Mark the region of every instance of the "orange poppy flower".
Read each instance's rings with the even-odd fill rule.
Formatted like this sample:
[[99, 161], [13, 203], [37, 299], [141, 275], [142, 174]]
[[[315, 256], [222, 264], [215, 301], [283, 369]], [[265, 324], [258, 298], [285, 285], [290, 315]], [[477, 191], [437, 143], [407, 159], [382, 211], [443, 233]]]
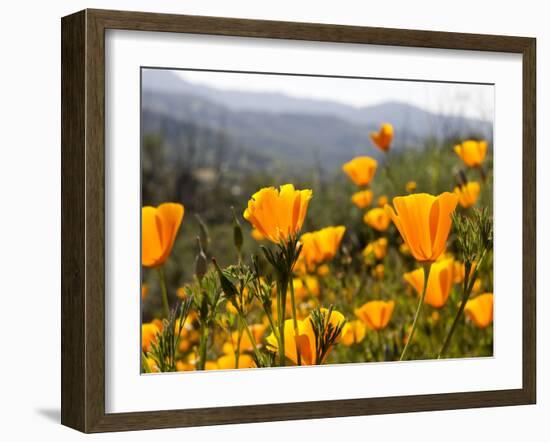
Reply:
[[423, 193], [393, 198], [394, 209], [388, 205], [385, 206], [386, 213], [390, 216], [405, 242], [416, 260], [423, 263], [434, 262], [444, 252], [447, 239], [452, 225], [451, 214], [455, 209], [459, 198], [454, 194], [446, 192], [436, 196]]
[[412, 193], [416, 191], [417, 185], [418, 184], [414, 181], [408, 181], [405, 186], [405, 188], [408, 193]]
[[351, 200], [357, 207], [361, 209], [365, 208], [371, 204], [373, 197], [373, 193], [372, 191], [367, 189], [368, 190], [362, 190], [353, 194], [351, 198]]
[[388, 198], [386, 195], [383, 195], [379, 196], [377, 201], [378, 205], [378, 206], [383, 208], [387, 203], [388, 205]]
[[456, 153], [468, 167], [480, 167], [484, 160], [486, 155], [488, 145], [486, 141], [483, 140], [479, 141], [472, 140], [468, 140], [454, 146], [454, 150]]
[[308, 270], [311, 271], [320, 263], [332, 260], [338, 251], [342, 239], [346, 230], [345, 226], [330, 226], [316, 231], [303, 234], [300, 239], [302, 246], [302, 250], [300, 255], [300, 259], [304, 259]]
[[342, 166], [343, 171], [346, 173], [357, 186], [367, 186], [372, 181], [377, 169], [377, 161], [371, 157], [365, 156], [361, 156], [353, 159]]
[[[287, 320], [284, 325], [285, 349], [286, 358], [297, 364], [297, 347], [300, 353], [301, 361], [302, 365], [314, 365], [317, 363], [316, 358], [316, 338], [312, 323], [309, 317], [302, 320], [297, 320], [297, 326], [298, 334], [296, 335], [292, 318]], [[340, 312], [333, 310], [330, 317], [330, 323], [335, 327], [344, 322], [345, 318]], [[277, 351], [278, 347], [278, 341], [273, 333], [266, 339], [270, 350]], [[321, 312], [326, 315], [328, 311], [327, 309], [321, 309]], [[319, 361], [322, 364], [325, 361]]]
[[380, 126], [379, 132], [370, 132], [370, 137], [375, 146], [386, 153], [389, 149], [393, 138], [394, 133], [393, 126], [389, 123], [385, 123]]
[[371, 301], [364, 304], [359, 308], [355, 308], [355, 315], [365, 323], [370, 329], [377, 330], [383, 330], [388, 324], [394, 311], [395, 301], [383, 301], [379, 300], [377, 301]]
[[290, 237], [294, 236], [298, 234], [303, 224], [306, 215], [309, 202], [312, 196], [312, 191], [308, 189], [304, 190], [296, 190], [292, 184], [284, 184], [278, 189], [271, 187], [263, 188], [254, 194], [248, 202], [248, 206], [243, 215], [245, 219], [251, 223], [265, 238], [277, 244], [288, 241]]
[[364, 222], [371, 227], [378, 231], [385, 231], [389, 226], [390, 222], [390, 218], [388, 214], [384, 209], [380, 208], [373, 208], [366, 213], [363, 218]]
[[142, 265], [146, 267], [156, 267], [162, 265], [166, 261], [170, 254], [179, 228], [184, 215], [184, 205], [177, 203], [164, 203], [156, 207], [147, 206], [142, 208]]
[[467, 301], [464, 311], [467, 317], [472, 320], [475, 325], [480, 328], [486, 328], [493, 322], [493, 293], [485, 293], [480, 295], [479, 295], [474, 298]]
[[342, 331], [341, 343], [346, 346], [350, 346], [354, 344], [360, 343], [364, 338], [366, 334], [366, 327], [365, 323], [361, 320], [354, 320], [346, 323]]
[[480, 191], [480, 186], [479, 182], [471, 181], [466, 184], [459, 187], [454, 187], [454, 192], [458, 197], [458, 201], [460, 205], [464, 208], [468, 208], [476, 204], [479, 197]]
[[388, 239], [383, 237], [369, 243], [365, 248], [362, 253], [366, 263], [368, 264], [372, 263], [374, 257], [377, 260], [382, 260], [386, 256], [388, 245]]
[[142, 349], [146, 354], [150, 350], [152, 343], [156, 341], [158, 332], [159, 334], [162, 330], [162, 322], [159, 320], [154, 320], [149, 323], [143, 323], [141, 332], [142, 344]]
[[[453, 259], [446, 259], [432, 263], [428, 281], [428, 285], [424, 302], [429, 305], [435, 308], [440, 308], [444, 306], [448, 299], [452, 287], [454, 274], [454, 264]], [[420, 268], [404, 274], [404, 278], [416, 291], [421, 296], [424, 286], [424, 269]]]

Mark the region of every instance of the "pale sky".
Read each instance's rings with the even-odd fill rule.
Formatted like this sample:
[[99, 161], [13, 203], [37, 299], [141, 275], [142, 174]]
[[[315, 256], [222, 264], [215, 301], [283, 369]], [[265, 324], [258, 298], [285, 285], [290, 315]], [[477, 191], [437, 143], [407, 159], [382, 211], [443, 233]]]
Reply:
[[219, 72], [175, 71], [183, 78], [188, 81], [221, 89], [247, 91], [280, 92], [294, 97], [331, 100], [358, 107], [374, 105], [387, 101], [400, 101], [415, 105], [433, 112], [492, 120], [494, 108], [494, 86], [488, 85], [458, 84], [369, 79], [353, 79], [310, 77], [300, 77], [280, 75], [248, 74]]

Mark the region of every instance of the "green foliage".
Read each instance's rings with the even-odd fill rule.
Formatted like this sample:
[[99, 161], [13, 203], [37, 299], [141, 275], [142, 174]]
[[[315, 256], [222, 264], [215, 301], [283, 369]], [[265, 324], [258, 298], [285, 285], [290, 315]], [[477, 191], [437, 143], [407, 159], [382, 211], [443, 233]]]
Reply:
[[176, 371], [176, 357], [183, 328], [188, 316], [192, 302], [192, 297], [180, 303], [176, 308], [171, 310], [168, 319], [163, 319], [163, 328], [161, 332], [157, 333], [156, 338], [152, 344], [149, 354], [161, 372], [171, 372]]
[[340, 336], [343, 328], [346, 322], [345, 320], [335, 325], [331, 322], [331, 318], [334, 307], [331, 305], [327, 311], [317, 308], [312, 311], [310, 320], [314, 331], [316, 342], [315, 349], [316, 347], [315, 363], [318, 364], [322, 363], [331, 348]]

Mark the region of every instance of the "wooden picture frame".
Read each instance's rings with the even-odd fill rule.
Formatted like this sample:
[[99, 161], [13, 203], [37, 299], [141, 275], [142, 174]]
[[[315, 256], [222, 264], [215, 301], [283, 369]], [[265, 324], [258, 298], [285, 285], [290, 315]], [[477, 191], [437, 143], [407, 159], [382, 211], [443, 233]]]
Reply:
[[[536, 396], [536, 54], [536, 41], [532, 38], [302, 23], [99, 10], [85, 10], [62, 18], [62, 342], [62, 424], [86, 432], [97, 432], [333, 417], [528, 404], [535, 404]], [[105, 33], [107, 29], [203, 34], [281, 39], [500, 52], [521, 54], [523, 69], [523, 217], [523, 386], [519, 389], [293, 403], [109, 414], [105, 413], [105, 267]]]

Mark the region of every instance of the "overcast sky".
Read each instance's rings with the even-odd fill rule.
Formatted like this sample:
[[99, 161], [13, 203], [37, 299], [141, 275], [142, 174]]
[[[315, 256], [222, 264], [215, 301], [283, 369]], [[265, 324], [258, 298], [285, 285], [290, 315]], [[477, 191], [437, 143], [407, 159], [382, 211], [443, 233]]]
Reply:
[[296, 97], [331, 100], [358, 107], [373, 105], [388, 101], [400, 101], [415, 105], [433, 112], [492, 120], [494, 108], [494, 87], [489, 85], [456, 84], [401, 81], [391, 80], [325, 78], [317, 77], [299, 77], [280, 75], [249, 74], [217, 72], [177, 71], [178, 75], [188, 81], [227, 90], [278, 92]]

